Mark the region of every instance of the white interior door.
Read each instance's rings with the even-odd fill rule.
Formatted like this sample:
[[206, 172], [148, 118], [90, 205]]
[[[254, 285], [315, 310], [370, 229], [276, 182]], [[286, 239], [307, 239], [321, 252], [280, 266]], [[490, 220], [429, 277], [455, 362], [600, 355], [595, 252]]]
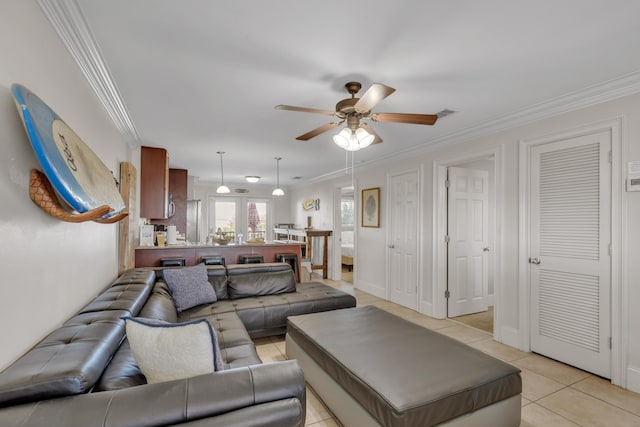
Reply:
[[418, 262], [417, 258], [418, 244], [418, 214], [419, 210], [418, 181], [418, 170], [391, 176], [390, 182], [390, 196], [389, 223], [390, 227], [389, 244], [389, 273], [388, 280], [390, 292], [390, 300], [413, 310], [417, 309], [418, 296], [417, 292], [418, 286]]
[[530, 254], [531, 306], [531, 350], [605, 377], [610, 378], [610, 314], [611, 264], [609, 251], [611, 240], [611, 171], [609, 160], [611, 134], [607, 131], [532, 147], [531, 155], [531, 241]]
[[488, 237], [489, 231], [488, 208], [488, 171], [461, 168], [457, 167], [448, 167], [448, 236], [449, 240], [448, 249], [448, 316], [452, 317], [484, 311], [488, 309], [487, 297], [488, 285]]

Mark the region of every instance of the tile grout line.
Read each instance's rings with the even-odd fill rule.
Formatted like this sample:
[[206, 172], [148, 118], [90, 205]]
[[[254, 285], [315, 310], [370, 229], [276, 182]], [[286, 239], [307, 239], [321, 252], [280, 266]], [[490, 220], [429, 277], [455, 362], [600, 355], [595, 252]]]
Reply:
[[607, 401], [599, 397], [592, 394], [576, 388], [572, 386], [578, 383], [586, 380], [590, 378], [585, 378], [572, 384], [566, 387], [574, 391], [585, 395], [594, 399], [621, 410], [635, 417], [640, 421], [640, 415], [635, 413], [612, 402]]
[[584, 425], [574, 421], [541, 404], [537, 402], [539, 400], [552, 395], [564, 389], [564, 388], [568, 388], [570, 386], [567, 386], [550, 394], [542, 397], [537, 400], [533, 401], [532, 400], [530, 404], [524, 406], [528, 406], [531, 404], [535, 404], [540, 407], [550, 412], [571, 423], [581, 427], [586, 427]]
[[637, 415], [625, 409], [606, 401], [599, 398], [590, 394], [574, 388], [573, 389], [572, 385], [568, 385], [560, 389], [547, 395], [543, 396], [536, 400], [530, 403], [535, 403], [539, 406], [572, 423], [581, 426], [586, 426], [582, 424], [568, 418], [548, 407], [538, 402], [540, 400], [551, 396], [563, 390], [568, 389], [578, 392], [586, 396], [591, 397], [613, 407], [621, 410], [635, 417], [640, 421], [640, 416]]

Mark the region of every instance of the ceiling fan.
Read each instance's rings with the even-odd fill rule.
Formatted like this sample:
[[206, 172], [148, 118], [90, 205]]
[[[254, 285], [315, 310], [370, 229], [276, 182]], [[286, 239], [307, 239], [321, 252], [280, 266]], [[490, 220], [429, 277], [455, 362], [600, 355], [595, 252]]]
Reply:
[[[360, 82], [347, 82], [344, 87], [351, 94], [351, 98], [347, 98], [338, 102], [334, 111], [284, 105], [276, 105], [276, 109], [320, 114], [335, 116], [341, 120], [326, 124], [297, 137], [297, 140], [306, 141], [338, 126], [346, 121], [347, 127], [333, 138], [337, 145], [348, 150], [356, 150], [372, 143], [379, 143], [383, 141], [368, 123], [361, 122], [368, 119], [378, 122], [389, 122], [432, 125], [437, 121], [438, 116], [433, 114], [378, 113], [372, 113], [371, 110], [381, 101], [393, 93], [395, 89], [380, 83], [373, 83], [360, 99], [355, 97], [362, 87]], [[366, 145], [358, 145], [356, 149], [351, 145], [347, 146], [348, 139], [366, 138]], [[344, 141], [338, 137], [342, 135]]]

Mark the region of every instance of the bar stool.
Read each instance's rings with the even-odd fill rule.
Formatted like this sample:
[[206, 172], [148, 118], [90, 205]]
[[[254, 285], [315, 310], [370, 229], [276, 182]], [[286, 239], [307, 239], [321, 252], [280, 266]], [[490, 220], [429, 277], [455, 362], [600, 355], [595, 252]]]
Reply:
[[225, 265], [225, 258], [219, 255], [213, 255], [211, 256], [202, 256], [200, 260], [200, 262], [205, 264], [206, 265]]
[[263, 263], [264, 259], [262, 255], [249, 254], [247, 255], [239, 255], [239, 264], [246, 264]]
[[293, 271], [295, 276], [298, 283], [300, 282], [300, 276], [298, 266], [298, 258], [297, 254], [293, 253], [277, 253], [275, 256], [277, 262], [285, 262], [291, 265]]
[[185, 258], [175, 257], [171, 258], [161, 258], [160, 261], [160, 266], [163, 267], [182, 267], [186, 265]]

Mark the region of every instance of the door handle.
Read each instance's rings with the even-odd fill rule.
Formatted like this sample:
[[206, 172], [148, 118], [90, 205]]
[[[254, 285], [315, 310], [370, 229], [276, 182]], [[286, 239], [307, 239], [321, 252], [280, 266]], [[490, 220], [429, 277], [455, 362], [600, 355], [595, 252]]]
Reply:
[[541, 262], [540, 258], [536, 257], [530, 257], [529, 259], [529, 263], [531, 264], [535, 264], [537, 265], [541, 264]]
[[392, 245], [387, 246], [391, 249], [396, 248], [394, 247], [396, 246]]
[[484, 252], [489, 252], [490, 250], [490, 248], [488, 247], [486, 247], [484, 248], [483, 249]]

